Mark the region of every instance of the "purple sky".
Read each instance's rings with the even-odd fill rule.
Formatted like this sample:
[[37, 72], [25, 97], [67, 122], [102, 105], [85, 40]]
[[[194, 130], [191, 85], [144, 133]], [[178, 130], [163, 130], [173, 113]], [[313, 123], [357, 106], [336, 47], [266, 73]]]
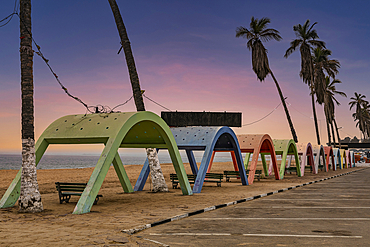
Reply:
[[[117, 1], [129, 35], [142, 87], [147, 96], [172, 110], [187, 111], [239, 111], [243, 113], [243, 124], [254, 122], [271, 112], [280, 102], [275, 86], [270, 77], [260, 84], [251, 68], [251, 53], [245, 46], [246, 39], [235, 38], [235, 29], [239, 26], [249, 27], [251, 15], [257, 18], [268, 17], [272, 20], [269, 27], [279, 30], [283, 38], [281, 42], [272, 41], [265, 43], [271, 67], [289, 103], [290, 113], [300, 141], [316, 143], [309, 92], [308, 88], [299, 77], [300, 56], [299, 49], [286, 60], [283, 56], [290, 43], [295, 37], [292, 27], [298, 23], [303, 24], [307, 19], [318, 23], [315, 27], [321, 39], [333, 53], [332, 58], [338, 59], [342, 66], [337, 78], [344, 82], [337, 88], [347, 94], [348, 98], [337, 97], [341, 104], [336, 110], [338, 125], [342, 127], [340, 134], [360, 137], [348, 107], [349, 98], [356, 92], [370, 96], [368, 80], [370, 76], [368, 47], [370, 18], [368, 12], [370, 3], [363, 1], [144, 1]], [[89, 105], [103, 104], [112, 107], [127, 100], [132, 93], [123, 53], [116, 55], [120, 46], [118, 34], [108, 1], [52, 1], [41, 0], [32, 2], [33, 36], [62, 82], [72, 94], [80, 98]], [[20, 73], [19, 50], [19, 21], [16, 16], [10, 23], [0, 29], [0, 87], [0, 153], [20, 153], [21, 148], [20, 125]], [[35, 126], [36, 138], [54, 120], [65, 115], [85, 112], [84, 107], [67, 96], [59, 86], [40, 57], [34, 56], [35, 111]], [[273, 139], [292, 137], [281, 106], [273, 114], [258, 123], [234, 129], [238, 133], [269, 133]], [[317, 106], [322, 142], [327, 142], [326, 127], [322, 107]], [[0, 5], [0, 20], [13, 11], [14, 1], [3, 1]], [[146, 109], [160, 115], [161, 108], [145, 99]], [[132, 101], [117, 110], [124, 111], [136, 111]], [[73, 151], [65, 147], [54, 147], [54, 151]], [[94, 150], [84, 146], [82, 152]]]

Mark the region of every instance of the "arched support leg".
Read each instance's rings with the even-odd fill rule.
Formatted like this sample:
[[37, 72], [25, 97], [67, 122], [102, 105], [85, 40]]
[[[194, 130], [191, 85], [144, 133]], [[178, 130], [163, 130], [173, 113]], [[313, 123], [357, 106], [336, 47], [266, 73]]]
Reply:
[[232, 158], [234, 169], [235, 171], [239, 171], [240, 169], [238, 168], [238, 164], [236, 156], [234, 151], [231, 151], [230, 153]]
[[73, 214], [81, 214], [90, 212], [92, 206], [99, 191], [110, 166], [112, 163], [118, 150], [119, 145], [121, 140], [120, 140], [109, 138], [106, 145], [88, 182], [87, 185], [74, 209]]
[[210, 172], [212, 166], [216, 151], [213, 151], [212, 154], [209, 165], [207, 171], [208, 172]]
[[131, 184], [123, 165], [123, 164], [119, 155], [118, 152], [117, 152], [113, 160], [113, 165], [119, 179], [124, 192], [129, 193], [135, 192], [134, 191]]
[[248, 168], [250, 158], [251, 154], [252, 153], [246, 153], [244, 160], [244, 167], [246, 171]]
[[[20, 195], [21, 179], [21, 177], [22, 169], [20, 169], [16, 176], [11, 183], [7, 190], [3, 196], [0, 201], [0, 208], [6, 208], [14, 206], [18, 199]], [[37, 142], [35, 147], [36, 151], [35, 153], [36, 157], [36, 166], [37, 166], [48, 146], [49, 145], [47, 141], [46, 141], [40, 137], [40, 141]]]
[[269, 176], [268, 166], [267, 165], [266, 161], [265, 154], [261, 154], [261, 158], [264, 172], [265, 176]]
[[248, 181], [249, 184], [253, 184], [255, 173], [256, 168], [258, 159], [259, 151], [260, 150], [255, 149], [253, 153], [253, 155], [250, 168], [249, 172]]
[[[172, 145], [167, 145], [169, 146], [168, 151], [170, 155], [175, 171], [179, 180], [179, 182], [183, 195], [191, 195], [193, 194], [185, 169], [178, 149], [177, 146], [173, 147]], [[175, 143], [175, 141], [173, 137], [173, 143]]]
[[198, 167], [192, 150], [188, 149], [185, 150], [188, 158], [191, 169], [193, 174], [196, 175], [197, 175], [198, 171]]
[[211, 153], [212, 151], [210, 146], [207, 146], [204, 152], [202, 159], [201, 164], [199, 168], [197, 176], [193, 187], [193, 193], [200, 193], [203, 185], [206, 173], [208, 169], [208, 165], [210, 164], [210, 160], [212, 155]]
[[[138, 178], [134, 187], [134, 191], [142, 191], [149, 175], [150, 171], [149, 162], [147, 157], [146, 159], [143, 166]], [[159, 152], [159, 150], [157, 147], [157, 152]]]

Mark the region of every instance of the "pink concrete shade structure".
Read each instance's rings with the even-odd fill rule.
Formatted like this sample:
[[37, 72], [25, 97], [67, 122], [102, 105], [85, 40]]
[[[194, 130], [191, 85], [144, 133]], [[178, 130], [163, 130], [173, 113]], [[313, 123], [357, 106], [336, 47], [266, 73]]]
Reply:
[[319, 166], [321, 165], [326, 173], [328, 170], [328, 166], [326, 162], [325, 152], [324, 147], [323, 145], [312, 145], [313, 152], [314, 156], [315, 164], [316, 171], [319, 171]]
[[[331, 146], [324, 146], [324, 148], [326, 159], [327, 169], [329, 172], [330, 168], [334, 170], [336, 169], [335, 164], [335, 162], [333, 150]], [[329, 166], [330, 164], [330, 160], [331, 162], [331, 167]]]
[[[253, 155], [250, 166], [249, 178], [248, 179], [249, 184], [253, 183], [254, 176], [258, 160], [258, 158], [261, 153], [266, 154], [270, 154], [276, 180], [280, 180], [279, 170], [277, 165], [277, 161], [273, 142], [271, 138], [268, 134], [244, 134], [240, 135], [237, 135], [237, 137], [241, 151], [241, 153], [247, 153], [244, 161], [245, 169], [247, 169], [249, 164], [250, 154], [253, 153]], [[268, 168], [264, 159], [264, 155], [261, 156], [265, 175], [268, 176]]]
[[352, 160], [351, 154], [349, 150], [345, 150], [346, 158], [347, 160], [348, 168], [352, 168], [353, 167], [352, 164], [353, 161]]
[[309, 164], [307, 165], [311, 166], [312, 172], [313, 174], [317, 174], [318, 172], [314, 164], [314, 158], [313, 151], [311, 143], [296, 143], [298, 155], [300, 159], [301, 169], [301, 176], [304, 176], [305, 168], [307, 161]]
[[[277, 180], [281, 179], [280, 178], [275, 152], [274, 146], [271, 137], [267, 134], [244, 134], [240, 135], [236, 135], [240, 146], [241, 153], [246, 153], [246, 158], [245, 156], [244, 165], [246, 171], [249, 165], [250, 155], [253, 153], [252, 161], [251, 161], [248, 178], [248, 184], [252, 184], [254, 180], [255, 172], [258, 160], [259, 155], [262, 153], [271, 155], [273, 170], [274, 168], [275, 178]], [[262, 154], [261, 158], [263, 161], [263, 166], [265, 175], [268, 176], [268, 168], [266, 164], [264, 156]], [[233, 161], [235, 171], [239, 170], [238, 169], [236, 163], [235, 153], [231, 152], [231, 156]], [[223, 152], [221, 151], [214, 151], [209, 165], [208, 172], [211, 168], [214, 156], [216, 152]]]

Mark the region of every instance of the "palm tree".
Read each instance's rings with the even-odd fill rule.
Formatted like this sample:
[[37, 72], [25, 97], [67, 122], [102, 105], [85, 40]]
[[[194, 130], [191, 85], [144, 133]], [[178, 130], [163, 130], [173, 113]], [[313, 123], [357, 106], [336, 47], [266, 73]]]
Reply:
[[252, 51], [252, 64], [253, 70], [256, 74], [258, 79], [262, 82], [269, 73], [274, 81], [278, 91], [290, 128], [294, 141], [298, 143], [298, 139], [286, 104], [285, 99], [278, 83], [273, 73], [270, 68], [267, 55], [267, 51], [262, 43], [273, 39], [279, 41], [282, 39], [278, 31], [267, 27], [270, 22], [270, 19], [265, 17], [259, 20], [252, 16], [249, 30], [246, 28], [241, 26], [236, 29], [236, 37], [242, 37], [248, 39], [247, 44], [247, 48]]
[[354, 106], [356, 106], [356, 110], [354, 114], [352, 115], [355, 120], [356, 122], [357, 120], [356, 127], [359, 126], [360, 131], [364, 134], [363, 135], [364, 139], [366, 139], [367, 133], [366, 129], [368, 128], [367, 126], [369, 123], [369, 111], [368, 113], [369, 105], [368, 107], [369, 103], [366, 99], [365, 101], [366, 96], [355, 92], [355, 97], [350, 98], [352, 101], [349, 102], [350, 107], [350, 111]]
[[300, 76], [306, 84], [310, 87], [311, 93], [311, 100], [313, 112], [316, 133], [317, 137], [317, 141], [320, 146], [320, 139], [317, 121], [314, 96], [314, 72], [313, 63], [310, 51], [311, 47], [325, 47], [325, 43], [322, 41], [316, 40], [318, 37], [316, 30], [312, 28], [318, 23], [316, 22], [310, 26], [310, 22], [308, 19], [303, 26], [300, 24], [293, 26], [293, 29], [297, 38], [290, 43], [290, 46], [287, 50], [284, 56], [286, 58], [295, 51], [298, 46], [300, 47], [301, 59], [301, 67]]
[[21, 39], [20, 44], [21, 76], [22, 108], [21, 118], [22, 116], [22, 164], [21, 187], [19, 201], [19, 212], [27, 212], [34, 213], [43, 211], [43, 205], [41, 201], [41, 197], [37, 181], [35, 148], [34, 131], [34, 117], [33, 94], [33, 54], [32, 45], [31, 22], [31, 0], [20, 0], [20, 11], [19, 15], [20, 19], [20, 35]]
[[[117, 4], [115, 0], [108, 0], [112, 10], [115, 20], [121, 41], [121, 44], [125, 53], [126, 61], [128, 67], [131, 84], [132, 86], [134, 99], [137, 111], [145, 111], [145, 108], [142, 95], [142, 92], [140, 88], [139, 78], [137, 73], [134, 59], [129, 40], [125, 26]], [[153, 192], [165, 192], [169, 190], [167, 186], [160, 166], [156, 149], [152, 148], [147, 148], [146, 151], [149, 163], [150, 170], [153, 186]]]
[[[339, 146], [341, 149], [340, 138], [335, 118], [335, 105], [334, 103], [339, 106], [340, 105], [339, 101], [335, 98], [335, 95], [339, 95], [344, 97], [348, 97], [347, 96], [344, 92], [338, 91], [336, 89], [336, 84], [338, 84], [342, 83], [340, 80], [334, 79], [330, 82], [330, 77], [326, 75], [325, 80], [324, 102], [324, 110], [327, 122], [328, 135], [330, 135], [329, 129], [328, 125], [330, 122], [332, 129], [334, 142], [335, 144], [335, 140], [333, 124], [334, 123], [336, 131], [337, 137], [339, 144]], [[329, 146], [330, 144], [330, 136], [329, 137]]]
[[321, 47], [316, 47], [312, 52], [312, 57], [314, 69], [314, 91], [316, 96], [317, 102], [321, 105], [324, 101], [324, 97], [326, 85], [326, 80], [324, 72], [325, 71], [329, 77], [334, 78], [338, 71], [340, 67], [340, 62], [337, 60], [328, 58], [332, 53], [329, 49], [324, 49]]

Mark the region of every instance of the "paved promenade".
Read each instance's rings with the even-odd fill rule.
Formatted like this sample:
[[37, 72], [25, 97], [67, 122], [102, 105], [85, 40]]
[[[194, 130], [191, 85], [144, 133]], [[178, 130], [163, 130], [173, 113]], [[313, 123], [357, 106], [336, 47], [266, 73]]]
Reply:
[[297, 188], [250, 201], [245, 202], [189, 217], [157, 226], [135, 234], [134, 236], [154, 241], [164, 246], [255, 246], [259, 245], [266, 246], [370, 246], [370, 168], [365, 168], [347, 175]]

